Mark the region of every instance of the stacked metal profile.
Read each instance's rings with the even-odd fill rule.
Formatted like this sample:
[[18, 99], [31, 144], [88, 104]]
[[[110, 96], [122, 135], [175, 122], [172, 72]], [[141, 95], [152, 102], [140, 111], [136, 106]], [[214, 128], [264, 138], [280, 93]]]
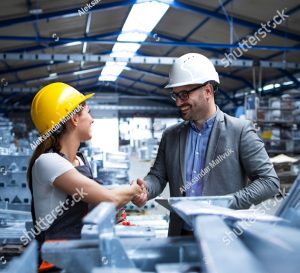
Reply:
[[3, 170], [0, 174], [0, 199], [2, 202], [6, 202], [10, 204], [18, 205], [22, 205], [24, 204], [29, 206], [31, 199], [31, 195], [27, 185], [26, 178], [26, 172], [30, 155], [24, 155], [10, 154], [8, 155], [1, 155], [0, 160], [0, 165], [2, 170]]
[[18, 255], [23, 252], [23, 247], [19, 238], [26, 232], [26, 225], [31, 225], [32, 221], [30, 211], [31, 195], [26, 182], [26, 173], [30, 156], [29, 151], [29, 146], [28, 142], [19, 141], [17, 147], [14, 141], [14, 135], [12, 131], [12, 123], [6, 119], [2, 118], [0, 122], [0, 206], [0, 268], [6, 264], [12, 257]]
[[96, 170], [97, 179], [101, 180], [105, 185], [109, 185], [118, 184], [120, 185], [125, 184], [129, 184], [129, 176], [128, 171], [130, 166], [129, 157], [127, 153], [119, 152], [106, 152], [102, 154], [102, 161], [95, 161], [96, 166]]
[[300, 153], [300, 137], [299, 130], [300, 122], [299, 117], [300, 101], [286, 94], [279, 97], [261, 98], [258, 107], [256, 108], [257, 114], [257, 119], [255, 119], [259, 127], [261, 136], [265, 143], [267, 151], [272, 154], [286, 153], [296, 155]]
[[[98, 206], [84, 219], [85, 227], [83, 231], [81, 240], [62, 242], [49, 242], [44, 244], [42, 248], [42, 255], [44, 259], [62, 268], [67, 272], [73, 273], [134, 272], [174, 272], [202, 272], [206, 273], [221, 272], [271, 273], [276, 272], [295, 273], [300, 265], [299, 257], [300, 249], [300, 177], [299, 175], [288, 196], [281, 204], [276, 216], [257, 214], [251, 224], [246, 229], [243, 222], [254, 214], [254, 210], [240, 211], [233, 211], [226, 207], [232, 197], [228, 196], [218, 197], [170, 198], [169, 203], [173, 210], [189, 224], [194, 228], [194, 237], [156, 238], [152, 228], [138, 227], [121, 227], [115, 226], [115, 207], [109, 203], [103, 203]], [[240, 234], [233, 236], [233, 240], [228, 244], [224, 238], [227, 234], [233, 234], [235, 229], [242, 230]], [[69, 253], [67, 259], [65, 253]]]
[[139, 159], [145, 161], [149, 161], [151, 160], [153, 156], [152, 155], [153, 150], [157, 147], [158, 142], [156, 139], [150, 138], [141, 141], [141, 145], [139, 149], [138, 150], [138, 155]]
[[[116, 272], [137, 273], [146, 272], [171, 273], [196, 272], [211, 273], [216, 272], [223, 273], [227, 272], [266, 273], [280, 272], [295, 273], [299, 269], [300, 237], [300, 177], [299, 175], [288, 196], [281, 204], [275, 216], [257, 215], [251, 226], [245, 228], [243, 222], [252, 211], [233, 211], [225, 207], [232, 197], [169, 198], [169, 204], [174, 212], [178, 213], [185, 221], [194, 227], [194, 237], [155, 238], [153, 228], [137, 227], [125, 227], [115, 226], [115, 209], [112, 203], [103, 203], [98, 206], [84, 219], [85, 227], [82, 232], [82, 240], [58, 242], [48, 242], [43, 245], [42, 250], [43, 259], [55, 264], [68, 273], [101, 273]], [[1, 272], [13, 273], [17, 267], [23, 272], [30, 273], [36, 272], [36, 263], [37, 253], [35, 241], [33, 242], [24, 254], [19, 258], [10, 262]], [[224, 243], [224, 236], [233, 233], [234, 228], [243, 231], [229, 244]], [[224, 205], [222, 207], [214, 205]]]
[[1, 119], [0, 126], [0, 195], [0, 206], [5, 206], [5, 203], [17, 207], [20, 205], [24, 208], [29, 209], [29, 205], [31, 201], [31, 195], [27, 186], [26, 179], [26, 173], [30, 156], [30, 154], [28, 151], [28, 144], [24, 149], [21, 147], [16, 147], [14, 140], [14, 136], [12, 130], [12, 123], [6, 119]]

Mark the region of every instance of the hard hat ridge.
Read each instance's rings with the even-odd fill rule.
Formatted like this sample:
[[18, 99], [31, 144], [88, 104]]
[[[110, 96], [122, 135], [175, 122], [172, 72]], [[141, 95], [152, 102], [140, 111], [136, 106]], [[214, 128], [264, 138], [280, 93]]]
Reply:
[[210, 81], [214, 81], [219, 84], [220, 83], [218, 73], [217, 73], [213, 64], [208, 58], [201, 54], [197, 53], [188, 53], [178, 58], [173, 65], [169, 73], [169, 84], [164, 88], [172, 88], [192, 84], [203, 84]]

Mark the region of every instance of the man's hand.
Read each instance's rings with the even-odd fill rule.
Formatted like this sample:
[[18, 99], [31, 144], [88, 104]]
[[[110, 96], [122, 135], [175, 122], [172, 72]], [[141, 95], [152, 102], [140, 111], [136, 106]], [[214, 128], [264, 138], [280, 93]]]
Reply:
[[135, 195], [131, 201], [132, 201], [132, 203], [139, 207], [142, 207], [148, 200], [148, 193], [146, 188], [145, 181], [139, 178], [137, 179], [137, 183], [141, 188], [143, 192], [141, 194], [137, 195]]

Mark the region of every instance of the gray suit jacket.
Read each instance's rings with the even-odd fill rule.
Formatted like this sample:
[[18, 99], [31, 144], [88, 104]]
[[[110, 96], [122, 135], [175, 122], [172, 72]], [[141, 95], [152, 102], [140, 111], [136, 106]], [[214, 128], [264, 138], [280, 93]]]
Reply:
[[[265, 149], [262, 141], [258, 136], [251, 122], [229, 116], [218, 109], [215, 121], [209, 139], [205, 161], [205, 167], [202, 172], [203, 180], [202, 192], [204, 196], [234, 194], [234, 201], [230, 207], [236, 209], [244, 209], [248, 208], [253, 204], [257, 204], [273, 196], [278, 192], [279, 186], [279, 180], [267, 153]], [[146, 185], [149, 193], [149, 199], [154, 198], [162, 192], [169, 181], [170, 193], [171, 197], [185, 196], [184, 188], [185, 174], [185, 152], [186, 144], [189, 128], [189, 122], [186, 121], [167, 128], [163, 134], [159, 147], [157, 157], [154, 164], [145, 178]], [[182, 229], [183, 223], [175, 213], [171, 213], [170, 217], [169, 236], [175, 236], [180, 235]], [[198, 183], [195, 179], [192, 183]]]

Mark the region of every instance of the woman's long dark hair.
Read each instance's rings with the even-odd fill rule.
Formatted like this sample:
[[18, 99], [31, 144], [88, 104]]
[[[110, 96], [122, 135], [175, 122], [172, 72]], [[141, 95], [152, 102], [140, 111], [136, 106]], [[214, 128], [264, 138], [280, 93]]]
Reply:
[[60, 151], [61, 147], [60, 143], [59, 142], [59, 138], [60, 136], [63, 132], [58, 135], [58, 134], [51, 135], [46, 139], [39, 144], [34, 151], [32, 156], [29, 162], [29, 164], [27, 172], [27, 181], [30, 189], [32, 192], [32, 169], [35, 162], [38, 157], [44, 153], [48, 152], [51, 148], [52, 149], [55, 151]]

